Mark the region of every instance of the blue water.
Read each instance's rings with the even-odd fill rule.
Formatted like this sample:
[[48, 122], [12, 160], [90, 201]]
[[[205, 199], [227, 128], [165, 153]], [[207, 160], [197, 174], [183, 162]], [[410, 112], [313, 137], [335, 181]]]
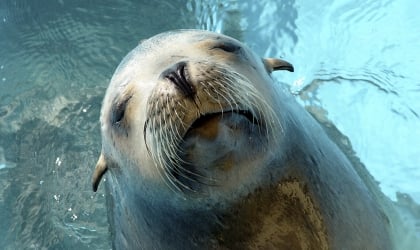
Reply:
[[420, 199], [420, 17], [420, 2], [415, 0], [394, 0], [286, 1], [144, 1], [118, 0], [66, 1], [0, 0], [0, 249], [110, 249], [104, 191], [91, 192], [90, 177], [100, 150], [99, 113], [102, 98], [113, 72], [123, 56], [141, 40], [166, 30], [181, 28], [202, 28], [224, 33], [243, 41], [262, 56], [283, 57], [295, 65], [295, 74], [274, 74], [276, 80], [289, 86], [296, 99], [322, 122], [332, 122], [349, 140], [354, 151], [379, 183], [383, 192], [403, 207], [413, 231], [420, 235]]

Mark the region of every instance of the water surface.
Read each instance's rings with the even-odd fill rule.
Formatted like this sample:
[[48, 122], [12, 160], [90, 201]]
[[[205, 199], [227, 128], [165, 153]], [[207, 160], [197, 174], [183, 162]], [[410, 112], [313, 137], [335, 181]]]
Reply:
[[0, 4], [0, 222], [0, 249], [110, 249], [103, 187], [96, 193], [91, 192], [90, 177], [100, 151], [99, 112], [102, 99], [113, 72], [120, 61], [140, 40], [167, 30], [182, 28], [201, 28], [229, 34], [244, 42], [262, 56], [283, 57], [295, 65], [295, 74], [275, 74], [276, 81], [287, 85], [300, 103], [322, 120], [333, 123], [349, 140], [356, 154], [380, 184], [382, 191], [393, 200], [404, 204], [408, 222], [413, 225], [413, 230], [420, 235], [420, 210], [410, 199], [420, 203], [420, 144], [420, 17], [417, 13], [420, 3], [414, 0], [386, 1], [322, 1], [314, 2], [301, 0], [271, 1], [134, 1], [129, 0], [107, 1], [60, 1], [2, 0]]

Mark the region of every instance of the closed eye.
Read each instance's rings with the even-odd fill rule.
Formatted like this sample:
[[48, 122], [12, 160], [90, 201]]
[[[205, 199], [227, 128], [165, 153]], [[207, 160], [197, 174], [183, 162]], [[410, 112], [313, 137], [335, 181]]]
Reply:
[[220, 49], [226, 52], [230, 53], [234, 53], [238, 52], [241, 48], [240, 46], [235, 44], [231, 42], [221, 42], [213, 47], [212, 49]]
[[115, 103], [112, 109], [111, 120], [112, 125], [120, 126], [124, 118], [127, 105], [132, 96], [128, 96], [128, 97], [119, 102]]

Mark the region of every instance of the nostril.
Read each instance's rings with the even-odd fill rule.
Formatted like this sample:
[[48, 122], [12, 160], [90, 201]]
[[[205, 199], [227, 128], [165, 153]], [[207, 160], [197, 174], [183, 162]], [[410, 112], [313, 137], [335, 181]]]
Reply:
[[178, 87], [181, 92], [187, 97], [191, 97], [195, 94], [195, 90], [193, 86], [190, 82], [188, 78], [187, 65], [185, 62], [180, 62], [175, 65], [163, 73], [163, 76]]

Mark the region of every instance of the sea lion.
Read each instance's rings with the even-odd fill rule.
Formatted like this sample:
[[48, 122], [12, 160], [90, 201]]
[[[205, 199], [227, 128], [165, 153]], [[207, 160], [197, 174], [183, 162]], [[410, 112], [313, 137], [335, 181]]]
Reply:
[[180, 30], [163, 33], [143, 41], [125, 57], [112, 78], [104, 98], [101, 114], [102, 151], [93, 176], [93, 188], [95, 192], [102, 176], [107, 171], [107, 190], [110, 221], [112, 228], [113, 248], [118, 249], [393, 249], [393, 244], [389, 232], [389, 221], [376, 195], [336, 144], [331, 141], [321, 126], [285, 91], [271, 79], [271, 72], [278, 70], [293, 71], [293, 66], [286, 61], [272, 58], [262, 59], [243, 44], [232, 38], [212, 32], [195, 30]]

